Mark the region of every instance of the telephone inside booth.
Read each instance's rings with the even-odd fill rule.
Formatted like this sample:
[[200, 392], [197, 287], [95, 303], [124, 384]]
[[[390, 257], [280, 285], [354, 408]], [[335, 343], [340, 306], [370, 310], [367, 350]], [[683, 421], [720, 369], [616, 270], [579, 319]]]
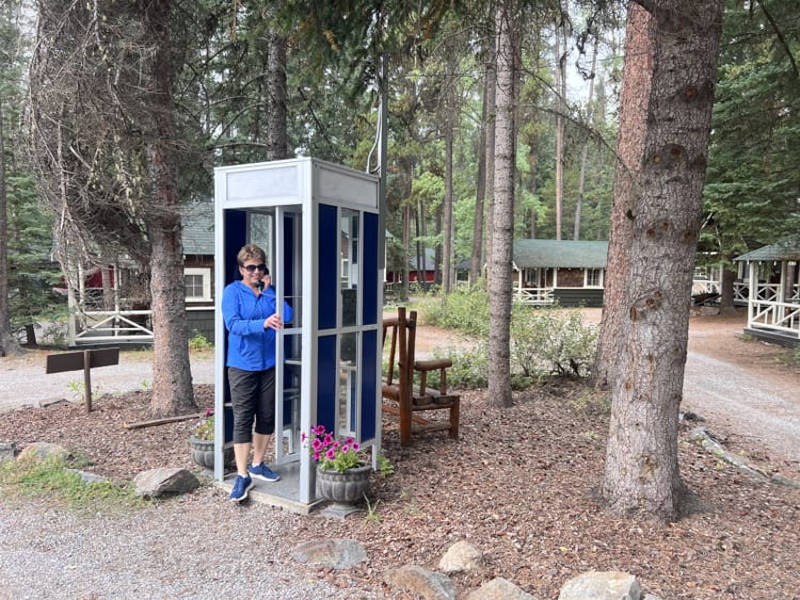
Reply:
[[[215, 172], [216, 299], [219, 305], [224, 287], [238, 277], [237, 253], [244, 244], [255, 243], [265, 251], [280, 316], [285, 301], [293, 310], [293, 320], [276, 332], [275, 418], [274, 454], [265, 459], [281, 476], [281, 482], [257, 484], [254, 497], [304, 514], [315, 505], [313, 460], [301, 440], [301, 434], [320, 424], [341, 437], [351, 436], [371, 451], [374, 467], [380, 443], [380, 351], [378, 333], [383, 274], [379, 270], [379, 225], [378, 180], [373, 176], [311, 158], [217, 168]], [[226, 374], [227, 336], [219, 307], [216, 311], [216, 339], [224, 342], [217, 345], [215, 365], [215, 414], [223, 417], [215, 421], [215, 479], [230, 484], [236, 473], [225, 473], [221, 459], [223, 448], [232, 444], [232, 412]]]

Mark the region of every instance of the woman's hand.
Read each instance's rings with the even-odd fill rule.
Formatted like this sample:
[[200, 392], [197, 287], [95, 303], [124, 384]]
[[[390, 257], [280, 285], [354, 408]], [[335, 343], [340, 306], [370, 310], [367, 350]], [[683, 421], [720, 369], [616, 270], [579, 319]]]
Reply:
[[277, 313], [274, 313], [264, 321], [264, 329], [272, 329], [277, 330], [283, 328], [283, 322]]

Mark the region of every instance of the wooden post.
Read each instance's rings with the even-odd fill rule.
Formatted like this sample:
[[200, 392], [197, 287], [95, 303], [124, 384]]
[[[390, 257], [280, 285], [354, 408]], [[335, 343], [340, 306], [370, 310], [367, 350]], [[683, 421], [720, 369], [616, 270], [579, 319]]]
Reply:
[[408, 444], [411, 439], [411, 416], [410, 395], [408, 392], [408, 372], [409, 367], [408, 363], [406, 336], [407, 332], [406, 327], [406, 318], [405, 307], [398, 307], [398, 324], [399, 354], [398, 361], [399, 369], [398, 378], [399, 420], [400, 438], [401, 444]]
[[87, 414], [92, 411], [91, 375], [90, 376], [91, 368], [91, 354], [90, 350], [83, 350], [83, 357], [84, 381], [84, 394]]
[[752, 324], [754, 311], [754, 303], [756, 296], [756, 289], [757, 281], [755, 267], [755, 263], [751, 261], [748, 266], [749, 274], [748, 304], [748, 320], [747, 324], [748, 328], [752, 328]]

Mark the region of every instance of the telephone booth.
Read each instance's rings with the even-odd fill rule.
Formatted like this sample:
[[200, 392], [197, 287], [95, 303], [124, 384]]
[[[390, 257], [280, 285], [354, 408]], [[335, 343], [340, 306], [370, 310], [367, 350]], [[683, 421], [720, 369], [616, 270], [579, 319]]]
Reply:
[[276, 483], [257, 482], [252, 493], [265, 501], [305, 514], [315, 503], [315, 464], [300, 435], [319, 423], [342, 437], [351, 436], [372, 452], [372, 462], [375, 469], [381, 440], [380, 337], [383, 274], [379, 258], [382, 221], [379, 214], [379, 178], [309, 157], [270, 162], [215, 168], [215, 319], [216, 335], [215, 378], [215, 478], [229, 488], [235, 476], [235, 467], [228, 474], [223, 464], [223, 448], [232, 445], [232, 412], [225, 368], [227, 337], [220, 306], [224, 287], [239, 277], [236, 255], [243, 245], [254, 242], [265, 250], [280, 314], [285, 300], [293, 309], [294, 319], [276, 334], [275, 455], [266, 459], [282, 479]]

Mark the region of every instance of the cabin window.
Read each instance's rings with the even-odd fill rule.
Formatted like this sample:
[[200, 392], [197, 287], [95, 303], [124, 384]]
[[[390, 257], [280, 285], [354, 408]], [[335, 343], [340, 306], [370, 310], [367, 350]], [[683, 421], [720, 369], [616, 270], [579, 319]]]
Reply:
[[185, 296], [187, 302], [202, 302], [211, 301], [211, 268], [184, 268]]
[[585, 287], [590, 287], [603, 288], [603, 269], [585, 269]]

